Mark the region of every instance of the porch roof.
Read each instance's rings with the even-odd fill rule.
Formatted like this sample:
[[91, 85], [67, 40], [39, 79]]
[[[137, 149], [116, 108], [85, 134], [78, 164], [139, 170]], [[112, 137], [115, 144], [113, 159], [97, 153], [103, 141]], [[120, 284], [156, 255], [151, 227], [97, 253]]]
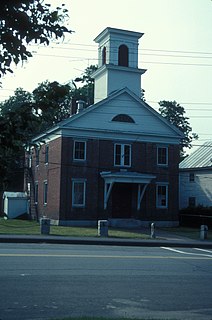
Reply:
[[152, 179], [156, 178], [156, 176], [149, 174], [140, 173], [136, 172], [122, 171], [118, 171], [120, 172], [102, 172], [100, 173], [101, 177], [105, 180], [106, 183], [113, 183], [117, 182], [122, 183], [131, 183], [144, 184], [148, 184], [150, 183]]
[[[124, 171], [121, 171], [117, 172], [101, 172], [100, 174], [102, 178], [103, 178], [105, 182], [104, 193], [104, 209], [108, 208], [107, 207], [108, 200], [112, 190], [114, 183], [133, 183], [138, 185], [137, 207], [137, 210], [140, 210], [140, 205], [146, 189], [148, 185], [156, 176], [149, 174], [145, 174], [134, 172]], [[140, 186], [143, 185], [143, 188]]]

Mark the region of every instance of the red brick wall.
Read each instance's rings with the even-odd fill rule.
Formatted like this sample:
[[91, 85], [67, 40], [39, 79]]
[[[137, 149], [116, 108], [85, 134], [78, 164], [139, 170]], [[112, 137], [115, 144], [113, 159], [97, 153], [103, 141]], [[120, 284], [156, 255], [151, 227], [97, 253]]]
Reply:
[[[35, 182], [38, 182], [38, 191], [39, 189], [38, 197], [39, 201], [38, 202], [38, 212], [40, 217], [45, 216], [50, 217], [53, 219], [59, 219], [60, 197], [60, 190], [61, 168], [61, 138], [57, 138], [57, 139], [49, 142], [49, 159], [48, 164], [45, 164], [45, 143], [41, 146], [39, 154], [39, 164], [40, 165], [36, 166], [36, 161], [35, 150], [33, 150], [33, 157], [32, 164], [34, 179]], [[46, 206], [43, 202], [43, 191], [44, 193], [43, 184], [44, 181], [47, 181], [48, 185], [48, 196]]]
[[[119, 171], [119, 167], [114, 167], [114, 142], [110, 141], [87, 139], [87, 160], [82, 163], [73, 160], [73, 139], [67, 138], [63, 138], [63, 159], [66, 159], [63, 163], [62, 170], [61, 199], [61, 219], [96, 219], [111, 216], [111, 199], [109, 199], [107, 211], [103, 210], [104, 182], [100, 175], [101, 171]], [[164, 168], [157, 166], [157, 145], [152, 143], [142, 143], [136, 142], [132, 144], [132, 167], [127, 169], [130, 171], [152, 174], [157, 176], [154, 182], [147, 187], [141, 206], [140, 212], [138, 213], [134, 204], [134, 217], [145, 219], [164, 220], [176, 219], [178, 210], [178, 146], [169, 146], [169, 166]], [[86, 197], [86, 208], [72, 208], [71, 203], [72, 192], [71, 187], [73, 178], [87, 178]], [[169, 182], [169, 209], [156, 209], [156, 186], [155, 182]], [[136, 198], [137, 188], [134, 188], [134, 198]]]
[[[106, 218], [111, 217], [112, 211], [112, 205], [111, 196], [108, 202], [107, 210], [103, 209], [104, 191], [104, 180], [100, 177], [100, 172], [105, 171], [110, 171], [114, 172], [119, 171], [120, 167], [114, 167], [114, 142], [111, 141], [87, 139], [87, 160], [82, 162], [73, 160], [73, 154], [74, 140], [71, 138], [63, 137], [49, 142], [49, 163], [45, 165], [45, 145], [42, 145], [40, 152], [40, 162], [38, 167], [35, 166], [35, 153], [33, 153], [33, 164], [34, 180], [39, 182], [39, 199], [38, 208], [40, 216], [45, 215], [53, 219], [70, 220], [93, 219]], [[152, 174], [157, 177], [147, 188], [142, 201], [140, 211], [137, 211], [136, 205], [137, 197], [137, 185], [133, 185], [133, 217], [145, 220], [177, 220], [178, 208], [178, 175], [179, 147], [173, 145], [169, 146], [169, 163], [168, 167], [161, 167], [157, 166], [157, 145], [153, 143], [146, 143], [134, 142], [132, 145], [132, 167], [127, 169], [128, 171]], [[86, 180], [86, 204], [85, 208], [72, 208], [72, 179], [82, 178]], [[167, 182], [169, 185], [169, 197], [168, 201], [169, 205], [169, 209], [156, 209], [156, 182]], [[48, 201], [47, 205], [43, 205], [43, 180], [48, 181]]]

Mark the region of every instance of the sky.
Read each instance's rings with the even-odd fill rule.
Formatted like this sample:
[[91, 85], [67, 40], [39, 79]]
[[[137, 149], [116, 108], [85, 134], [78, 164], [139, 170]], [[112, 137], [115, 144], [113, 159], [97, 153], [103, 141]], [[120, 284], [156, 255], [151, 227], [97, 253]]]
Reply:
[[194, 147], [192, 151], [205, 142], [212, 139], [212, 0], [206, 0], [105, 0], [44, 0], [55, 7], [64, 3], [69, 12], [68, 28], [74, 31], [62, 41], [54, 41], [47, 47], [30, 45], [33, 55], [28, 62], [14, 68], [14, 73], [3, 78], [0, 94], [0, 101], [3, 101], [13, 94], [15, 89], [20, 87], [27, 91], [31, 92], [44, 80], [57, 81], [62, 84], [73, 80], [81, 75], [87, 66], [97, 63], [97, 45], [93, 40], [105, 27], [111, 27], [145, 33], [139, 42], [139, 68], [148, 69], [142, 77], [142, 87], [145, 91], [145, 97], [148, 104], [158, 111], [158, 102], [162, 100], [176, 101], [185, 108], [186, 113], [193, 131], [199, 135], [199, 140], [193, 142]]

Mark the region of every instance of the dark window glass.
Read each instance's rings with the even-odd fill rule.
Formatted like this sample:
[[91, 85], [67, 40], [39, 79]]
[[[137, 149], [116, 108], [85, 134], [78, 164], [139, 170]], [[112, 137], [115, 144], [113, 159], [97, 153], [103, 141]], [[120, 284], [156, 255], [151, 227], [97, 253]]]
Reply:
[[47, 164], [49, 161], [49, 145], [45, 145], [45, 163]]
[[190, 182], [194, 182], [195, 181], [195, 177], [194, 173], [190, 173], [189, 176], [189, 180]]
[[112, 119], [112, 121], [123, 122], [135, 123], [135, 121], [129, 116], [125, 114], [120, 114], [116, 116]]
[[102, 65], [106, 64], [106, 47], [104, 47], [102, 51]]
[[126, 45], [122, 45], [119, 47], [118, 56], [118, 64], [119, 66], [123, 66], [128, 67], [129, 62], [128, 51], [128, 47]]
[[77, 160], [85, 160], [86, 158], [85, 147], [86, 143], [81, 141], [75, 141], [74, 148], [74, 159]]
[[167, 165], [168, 163], [167, 158], [168, 160], [167, 148], [165, 147], [158, 147], [157, 152], [157, 157], [159, 166], [160, 165]]

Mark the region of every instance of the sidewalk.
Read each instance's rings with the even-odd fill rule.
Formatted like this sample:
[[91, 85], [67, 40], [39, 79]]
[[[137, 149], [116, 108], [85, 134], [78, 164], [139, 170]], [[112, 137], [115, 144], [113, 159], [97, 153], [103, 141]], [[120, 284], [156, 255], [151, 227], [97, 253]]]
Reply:
[[212, 249], [212, 241], [208, 240], [195, 240], [184, 237], [179, 236], [166, 231], [160, 230], [157, 234], [155, 239], [149, 239], [145, 240], [141, 239], [116, 238], [110, 237], [72, 237], [64, 236], [42, 235], [0, 235], [0, 243], [40, 243], [59, 244], [92, 245], [99, 245], [122, 246], [135, 246], [158, 247], [162, 246], [175, 247], [192, 247], [207, 248]]

